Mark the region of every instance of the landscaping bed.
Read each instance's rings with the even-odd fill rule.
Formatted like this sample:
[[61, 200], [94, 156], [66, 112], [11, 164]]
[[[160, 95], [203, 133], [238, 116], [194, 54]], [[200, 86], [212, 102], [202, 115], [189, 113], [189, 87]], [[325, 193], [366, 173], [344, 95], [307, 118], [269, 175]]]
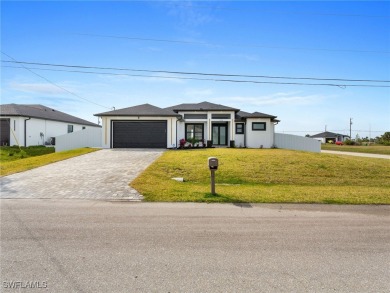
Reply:
[[14, 161], [17, 160], [30, 157], [43, 155], [52, 153], [56, 152], [54, 147], [36, 146], [25, 147], [11, 146], [1, 146], [0, 149], [0, 162]]
[[41, 155], [37, 155], [38, 152], [35, 152], [35, 156], [25, 158], [21, 158], [21, 154], [18, 154], [19, 158], [14, 160], [2, 161], [0, 167], [0, 176], [4, 176], [24, 171], [28, 170], [42, 166], [59, 161], [67, 159], [99, 150], [100, 149], [84, 148], [80, 148], [74, 150], [45, 154]]

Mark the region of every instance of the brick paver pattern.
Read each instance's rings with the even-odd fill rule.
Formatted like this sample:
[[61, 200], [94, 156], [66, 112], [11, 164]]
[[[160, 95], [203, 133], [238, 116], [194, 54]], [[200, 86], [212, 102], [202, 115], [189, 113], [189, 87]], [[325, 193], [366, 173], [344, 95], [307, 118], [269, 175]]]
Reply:
[[0, 198], [41, 198], [56, 199], [60, 198], [118, 200], [142, 200], [142, 195], [128, 185], [135, 178], [156, 159], [162, 154], [164, 150], [134, 149], [104, 149], [95, 152], [51, 164], [27, 171], [3, 177], [0, 179], [1, 185], [1, 194]]

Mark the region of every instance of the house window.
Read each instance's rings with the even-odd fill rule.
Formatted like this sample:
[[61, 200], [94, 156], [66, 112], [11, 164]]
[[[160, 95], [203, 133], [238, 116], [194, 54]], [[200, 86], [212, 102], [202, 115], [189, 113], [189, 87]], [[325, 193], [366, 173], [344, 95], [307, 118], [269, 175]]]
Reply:
[[212, 119], [229, 119], [231, 118], [231, 114], [212, 114]]
[[252, 130], [255, 131], [266, 131], [266, 123], [264, 122], [253, 122], [252, 125]]
[[184, 114], [184, 119], [207, 119], [207, 114]]
[[73, 131], [73, 125], [68, 125], [68, 133], [72, 133]]
[[244, 134], [244, 123], [236, 123], [236, 134]]
[[186, 133], [185, 138], [187, 141], [193, 139], [193, 138], [197, 140], [203, 140], [204, 136], [204, 124], [186, 124], [185, 127]]

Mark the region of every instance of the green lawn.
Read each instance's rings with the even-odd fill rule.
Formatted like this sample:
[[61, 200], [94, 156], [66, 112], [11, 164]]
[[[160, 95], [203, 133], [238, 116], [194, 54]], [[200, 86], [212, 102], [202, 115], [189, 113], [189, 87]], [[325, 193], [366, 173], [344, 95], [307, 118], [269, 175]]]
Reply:
[[25, 147], [11, 146], [1, 146], [0, 149], [0, 162], [5, 162], [18, 160], [24, 158], [25, 158], [47, 154], [54, 153], [55, 151], [54, 147], [36, 146]]
[[343, 151], [350, 152], [371, 153], [374, 154], [381, 154], [390, 155], [390, 146], [380, 145], [360, 146], [354, 146], [344, 145], [340, 146], [332, 144], [322, 144], [321, 147], [322, 150]]
[[0, 170], [0, 176], [4, 176], [24, 171], [39, 167], [45, 165], [70, 158], [99, 150], [100, 149], [83, 148], [78, 149], [41, 155], [36, 155], [31, 157], [23, 158], [19, 158], [15, 160], [1, 161]]
[[[262, 203], [266, 202], [317, 203], [383, 204], [390, 204], [390, 164], [388, 160], [357, 157], [343, 157], [327, 154], [312, 153], [277, 149], [225, 149], [210, 149], [167, 151], [130, 184], [145, 196], [145, 200], [150, 201], [209, 202], [243, 202]], [[216, 197], [210, 194], [210, 173], [207, 166], [207, 159], [211, 156], [219, 157], [220, 166], [216, 174]], [[170, 179], [174, 177], [183, 177], [186, 182], [178, 182]]]

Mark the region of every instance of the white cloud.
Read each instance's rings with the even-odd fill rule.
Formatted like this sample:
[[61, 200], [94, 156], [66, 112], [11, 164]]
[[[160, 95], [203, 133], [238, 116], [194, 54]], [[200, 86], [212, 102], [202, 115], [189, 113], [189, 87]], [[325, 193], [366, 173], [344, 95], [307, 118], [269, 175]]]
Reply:
[[45, 83], [28, 83], [14, 82], [10, 82], [10, 87], [14, 90], [31, 93], [46, 94], [63, 94], [65, 91], [51, 84]]
[[195, 97], [210, 96], [214, 93], [212, 89], [204, 88], [206, 89], [189, 89], [185, 90], [184, 94], [187, 96], [191, 97]]
[[317, 103], [321, 101], [324, 97], [319, 95], [301, 95], [298, 93], [276, 93], [271, 95], [266, 96], [252, 97], [243, 97], [239, 96], [233, 97], [228, 97], [224, 99], [232, 102], [237, 103], [256, 106], [281, 105], [308, 105]]
[[194, 5], [192, 1], [187, 1], [183, 2], [179, 1], [178, 2], [172, 1], [174, 2], [168, 2], [167, 4], [169, 8], [168, 14], [172, 16], [177, 17], [180, 21], [181, 25], [187, 26], [194, 27], [206, 24], [216, 20], [212, 15], [211, 17], [211, 12], [204, 9], [197, 9], [196, 4]]
[[[258, 55], [252, 54], [233, 53], [229, 54], [220, 54], [209, 53], [201, 55], [205, 58], [211, 59], [220, 58], [225, 58], [229, 60], [234, 59], [247, 62], [255, 62], [262, 61], [259, 57]], [[222, 45], [215, 46], [210, 44], [210, 46], [218, 47], [222, 48], [224, 46]]]
[[107, 81], [111, 81], [116, 82], [114, 81], [123, 82], [142, 82], [154, 82], [152, 83], [158, 82], [163, 83], [161, 82], [170, 83], [176, 83], [182, 84], [186, 82], [186, 80], [179, 77], [179, 76], [172, 74], [164, 73], [152, 74], [142, 73], [142, 72], [138, 74], [136, 73], [132, 75], [99, 75], [99, 77]]

